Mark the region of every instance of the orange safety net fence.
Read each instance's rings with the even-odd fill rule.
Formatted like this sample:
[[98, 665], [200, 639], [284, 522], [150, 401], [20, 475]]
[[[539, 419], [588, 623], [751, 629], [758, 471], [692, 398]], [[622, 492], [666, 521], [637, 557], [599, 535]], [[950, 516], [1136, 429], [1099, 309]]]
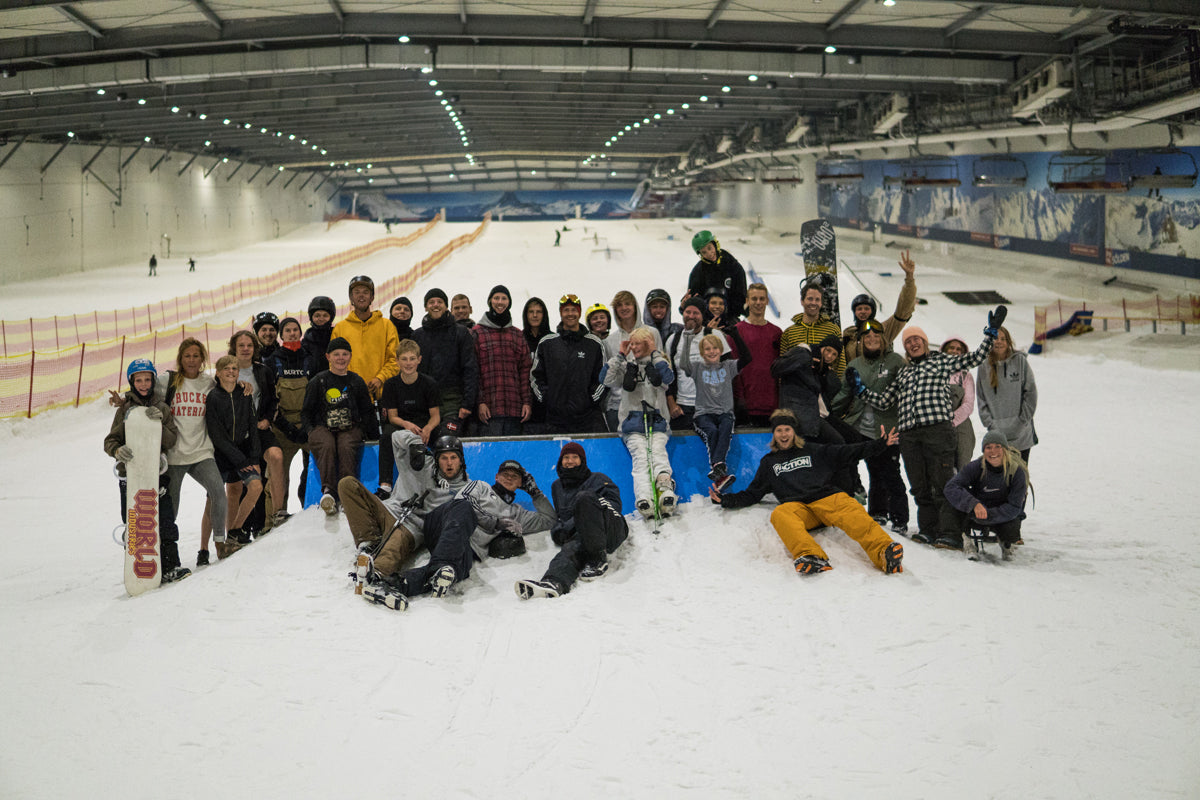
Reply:
[[[54, 408], [79, 405], [97, 398], [110, 389], [124, 390], [126, 383], [124, 368], [134, 358], [149, 358], [163, 371], [174, 368], [177, 349], [182, 340], [191, 336], [206, 344], [212, 361], [227, 349], [228, 339], [239, 330], [250, 328], [252, 321], [217, 323], [178, 323], [168, 328], [169, 312], [157, 307], [115, 312], [128, 329], [115, 329], [115, 335], [105, 339], [96, 336], [97, 327], [80, 327], [91, 337], [71, 346], [29, 351], [19, 355], [0, 358], [0, 418], [28, 416]], [[376, 285], [376, 297], [392, 297], [407, 293], [455, 251], [471, 244], [483, 233], [490, 219], [489, 213], [473, 232], [455, 238], [401, 274]], [[233, 305], [283, 289], [286, 283], [256, 294], [227, 291], [232, 287], [221, 287], [205, 304], [221, 303], [219, 298], [225, 298], [224, 306]], [[373, 243], [328, 257], [342, 266], [396, 244]], [[278, 316], [294, 316], [307, 326], [307, 311], [285, 311]], [[349, 302], [339, 305], [337, 319], [350, 312]], [[205, 314], [221, 311], [222, 305], [206, 305]], [[253, 287], [256, 279], [249, 279], [244, 283]], [[425, 233], [432, 223], [413, 235]], [[347, 253], [360, 253], [352, 259]], [[98, 330], [114, 330], [109, 326]]]
[[1086, 302], [1058, 301], [1053, 305], [1035, 307], [1034, 341], [1030, 352], [1039, 353], [1046, 345], [1050, 332], [1065, 325], [1078, 315], [1084, 315], [1090, 320], [1120, 320], [1128, 330], [1130, 322], [1141, 323], [1178, 322], [1185, 326], [1189, 323], [1200, 323], [1200, 295], [1177, 295], [1173, 298], [1156, 295], [1152, 298], [1133, 300], [1124, 298], [1119, 302], [1090, 304]]
[[248, 278], [216, 288], [133, 308], [45, 318], [0, 321], [0, 353], [7, 357], [39, 350], [61, 349], [85, 343], [94, 343], [122, 336], [137, 336], [177, 325], [191, 319], [216, 313], [225, 308], [271, 295], [293, 284], [316, 277], [389, 248], [409, 246], [430, 231], [441, 218], [440, 214], [419, 229], [403, 237], [387, 237], [312, 261], [303, 262], [264, 276]]

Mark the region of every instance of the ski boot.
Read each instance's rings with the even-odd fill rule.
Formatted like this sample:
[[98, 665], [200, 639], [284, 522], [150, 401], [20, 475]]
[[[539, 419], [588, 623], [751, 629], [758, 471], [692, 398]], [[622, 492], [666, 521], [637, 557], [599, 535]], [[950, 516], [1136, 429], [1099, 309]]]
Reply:
[[672, 477], [669, 473], [663, 472], [658, 475], [656, 479], [656, 484], [659, 494], [659, 502], [660, 514], [664, 517], [668, 516], [674, 512], [677, 500], [677, 497], [674, 491], [675, 487], [675, 483]]
[[319, 505], [326, 515], [333, 516], [337, 514], [337, 503], [335, 499], [329, 491], [325, 491], [322, 496], [319, 502]]

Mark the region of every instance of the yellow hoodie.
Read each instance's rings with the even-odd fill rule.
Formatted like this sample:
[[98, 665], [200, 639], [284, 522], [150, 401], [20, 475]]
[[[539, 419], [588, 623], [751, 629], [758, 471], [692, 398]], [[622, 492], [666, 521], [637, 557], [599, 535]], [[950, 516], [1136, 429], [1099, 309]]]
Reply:
[[343, 337], [349, 342], [351, 349], [351, 358], [349, 370], [356, 373], [368, 384], [375, 379], [380, 380], [380, 388], [372, 392], [372, 398], [378, 401], [382, 383], [399, 372], [397, 359], [398, 335], [394, 324], [376, 309], [366, 321], [361, 320], [352, 312], [333, 327], [331, 338]]

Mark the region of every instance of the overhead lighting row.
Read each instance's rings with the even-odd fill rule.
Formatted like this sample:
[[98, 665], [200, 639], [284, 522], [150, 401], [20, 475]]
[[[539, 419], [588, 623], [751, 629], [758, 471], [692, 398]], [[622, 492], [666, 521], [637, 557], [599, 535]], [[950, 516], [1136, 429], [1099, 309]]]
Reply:
[[[311, 144], [307, 138], [300, 137], [295, 134], [286, 134], [286, 139], [324, 155], [328, 151], [317, 144]], [[231, 118], [222, 118], [223, 125], [245, 130], [252, 130], [254, 126], [249, 122], [234, 122]], [[285, 137], [284, 132], [263, 127], [258, 128], [259, 133], [281, 139]], [[209, 115], [205, 112], [197, 112], [189, 109], [186, 113], [187, 118], [196, 118], [202, 121], [208, 121]], [[185, 113], [179, 105], [172, 105], [169, 110], [174, 114]], [[117, 101], [121, 102], [129, 99], [125, 92], [117, 92], [116, 97]], [[104, 88], [100, 88], [95, 91], [97, 95], [104, 96], [109, 94]], [[146, 105], [147, 101], [143, 98], [138, 98], [135, 103], [140, 106]], [[205, 143], [205, 147], [211, 147], [213, 143], [209, 138]], [[147, 143], [152, 142], [152, 137], [146, 136], [143, 141]], [[67, 135], [71, 138], [75, 137], [74, 131], [69, 131]]]

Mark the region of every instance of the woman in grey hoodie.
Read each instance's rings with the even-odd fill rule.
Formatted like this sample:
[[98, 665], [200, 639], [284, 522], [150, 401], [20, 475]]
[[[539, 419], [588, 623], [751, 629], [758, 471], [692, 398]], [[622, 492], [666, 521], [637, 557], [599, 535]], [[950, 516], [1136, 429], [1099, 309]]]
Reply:
[[1038, 442], [1033, 420], [1037, 404], [1037, 391], [1034, 376], [1025, 354], [1015, 350], [1009, 330], [1001, 326], [989, 359], [979, 366], [976, 381], [976, 397], [981, 421], [988, 431], [1001, 431], [1007, 439], [1009, 446], [1020, 451], [1023, 460], [1028, 464], [1031, 447]]

